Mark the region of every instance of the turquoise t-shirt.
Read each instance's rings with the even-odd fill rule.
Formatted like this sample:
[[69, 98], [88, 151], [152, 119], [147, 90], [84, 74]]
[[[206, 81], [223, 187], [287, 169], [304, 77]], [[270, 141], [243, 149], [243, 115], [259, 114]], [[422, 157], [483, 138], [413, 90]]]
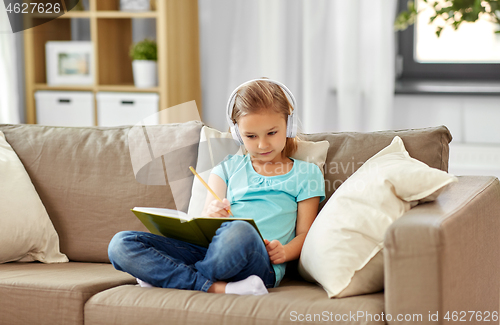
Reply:
[[[275, 239], [279, 240], [282, 245], [289, 243], [295, 236], [295, 231], [297, 215], [297, 203], [306, 199], [319, 196], [321, 201], [325, 199], [324, 179], [319, 167], [314, 164], [290, 158], [294, 161], [292, 169], [287, 174], [272, 176], [264, 176], [257, 173], [253, 168], [249, 154], [231, 156], [220, 164], [213, 168], [212, 172], [220, 177], [227, 183], [227, 198], [231, 205], [231, 211], [235, 217], [254, 219], [263, 237], [271, 241]], [[273, 265], [276, 277], [275, 286], [278, 286], [285, 273], [286, 263]]]

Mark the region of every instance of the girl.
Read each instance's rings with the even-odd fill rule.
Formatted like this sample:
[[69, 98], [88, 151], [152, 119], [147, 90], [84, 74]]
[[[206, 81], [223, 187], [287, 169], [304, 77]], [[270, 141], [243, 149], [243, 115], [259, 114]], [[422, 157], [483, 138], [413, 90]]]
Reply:
[[111, 241], [108, 252], [110, 260], [116, 269], [127, 272], [136, 277], [142, 286], [150, 285], [159, 287], [198, 290], [216, 293], [255, 294], [267, 294], [267, 288], [277, 287], [284, 275], [286, 263], [299, 257], [306, 235], [316, 216], [320, 200], [324, 199], [324, 181], [320, 169], [314, 164], [289, 158], [297, 150], [297, 140], [291, 129], [293, 109], [285, 93], [295, 102], [292, 95], [284, 85], [269, 79], [258, 79], [246, 83], [237, 88], [231, 97], [228, 106], [228, 116], [234, 137], [243, 143], [248, 154], [232, 156], [214, 168], [207, 183], [219, 197], [224, 197], [222, 204], [208, 192], [203, 215], [213, 217], [229, 217], [229, 208], [235, 217], [254, 219], [265, 239], [264, 243], [258, 233], [251, 225], [244, 221], [226, 222], [218, 229], [208, 249], [165, 237], [139, 232], [119, 232]]

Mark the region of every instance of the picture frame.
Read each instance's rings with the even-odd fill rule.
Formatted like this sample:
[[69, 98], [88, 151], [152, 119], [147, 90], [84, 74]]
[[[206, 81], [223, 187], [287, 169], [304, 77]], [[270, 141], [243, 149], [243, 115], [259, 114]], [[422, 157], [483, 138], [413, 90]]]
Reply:
[[51, 86], [62, 85], [90, 85], [94, 84], [93, 53], [93, 49], [92, 42], [88, 41], [50, 41], [46, 43], [46, 68], [47, 84]]

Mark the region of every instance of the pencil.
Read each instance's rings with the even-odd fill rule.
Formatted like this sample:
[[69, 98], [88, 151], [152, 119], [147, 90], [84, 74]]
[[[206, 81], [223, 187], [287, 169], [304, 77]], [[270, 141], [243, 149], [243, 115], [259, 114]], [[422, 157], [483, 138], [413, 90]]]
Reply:
[[[200, 181], [207, 189], [218, 201], [222, 202], [222, 201], [216, 194], [201, 177], [195, 170], [192, 166], [188, 166], [191, 171]], [[230, 215], [234, 217], [234, 216], [229, 208], [227, 210]]]

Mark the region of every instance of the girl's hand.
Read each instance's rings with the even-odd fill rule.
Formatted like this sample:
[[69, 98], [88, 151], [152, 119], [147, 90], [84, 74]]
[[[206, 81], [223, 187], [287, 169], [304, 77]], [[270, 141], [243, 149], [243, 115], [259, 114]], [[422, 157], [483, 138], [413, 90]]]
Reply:
[[230, 209], [230, 204], [227, 198], [223, 198], [222, 202], [215, 200], [211, 201], [209, 205], [207, 207], [205, 212], [203, 216], [206, 217], [229, 217], [228, 209]]
[[266, 249], [267, 251], [269, 256], [272, 263], [273, 264], [281, 264], [285, 262], [286, 260], [286, 254], [284, 246], [277, 240], [274, 240], [270, 241], [266, 239], [265, 240]]

